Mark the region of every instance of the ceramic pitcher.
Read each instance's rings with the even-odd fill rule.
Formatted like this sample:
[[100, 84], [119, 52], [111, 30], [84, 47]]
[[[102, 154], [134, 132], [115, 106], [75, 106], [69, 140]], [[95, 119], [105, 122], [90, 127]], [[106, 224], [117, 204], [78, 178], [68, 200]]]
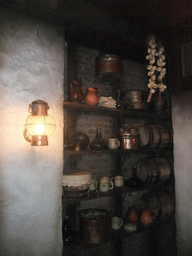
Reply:
[[151, 224], [152, 224], [153, 220], [157, 215], [158, 211], [156, 210], [143, 210], [141, 214], [140, 220], [143, 225], [148, 226]]
[[98, 93], [97, 95], [97, 90], [96, 88], [88, 87], [86, 90], [84, 101], [85, 101], [85, 104], [92, 105], [97, 105], [99, 100]]

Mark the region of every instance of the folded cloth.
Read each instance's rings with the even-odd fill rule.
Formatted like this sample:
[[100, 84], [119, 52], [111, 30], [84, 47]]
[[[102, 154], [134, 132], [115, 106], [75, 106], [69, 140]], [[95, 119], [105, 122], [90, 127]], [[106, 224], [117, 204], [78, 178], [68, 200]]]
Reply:
[[111, 97], [105, 97], [101, 96], [99, 99], [99, 104], [103, 104], [106, 103], [114, 105], [116, 104], [116, 101]]
[[101, 96], [99, 99], [98, 107], [99, 106], [109, 107], [112, 108], [116, 108], [116, 101], [111, 97], [105, 97]]

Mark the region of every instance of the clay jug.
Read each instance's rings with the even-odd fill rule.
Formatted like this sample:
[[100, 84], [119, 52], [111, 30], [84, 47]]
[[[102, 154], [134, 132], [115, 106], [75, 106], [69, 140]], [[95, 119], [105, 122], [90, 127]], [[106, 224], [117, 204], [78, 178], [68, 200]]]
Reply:
[[139, 214], [137, 209], [135, 205], [133, 206], [131, 206], [128, 208], [127, 215], [128, 220], [133, 223], [137, 222], [139, 218]]
[[151, 210], [147, 209], [149, 210], [143, 210], [140, 217], [140, 220], [143, 225], [148, 226], [152, 224], [153, 220], [157, 215], [158, 211], [156, 210]]
[[93, 106], [98, 104], [99, 98], [97, 93], [97, 89], [96, 88], [88, 87], [86, 90], [84, 101], [85, 101], [85, 104], [92, 105], [93, 105]]
[[69, 103], [70, 102], [73, 102], [82, 103], [83, 97], [84, 96], [82, 90], [82, 82], [79, 80], [72, 80], [70, 83], [68, 98]]
[[155, 92], [155, 93], [152, 97], [150, 104], [150, 106], [152, 110], [155, 114], [159, 115], [163, 114], [166, 109], [167, 105], [167, 101], [165, 97], [160, 93], [159, 92]]

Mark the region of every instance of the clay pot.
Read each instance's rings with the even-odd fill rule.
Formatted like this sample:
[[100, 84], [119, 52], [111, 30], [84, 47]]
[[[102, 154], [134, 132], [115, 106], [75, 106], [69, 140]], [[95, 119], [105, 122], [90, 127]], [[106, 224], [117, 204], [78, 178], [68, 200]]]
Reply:
[[96, 88], [88, 87], [86, 90], [84, 101], [85, 101], [85, 104], [92, 105], [93, 105], [93, 106], [98, 104], [99, 98], [97, 93], [97, 89]]
[[106, 82], [108, 82], [114, 84], [119, 83], [120, 79], [121, 81], [122, 71], [122, 59], [118, 56], [114, 54], [110, 54], [108, 53], [106, 54], [100, 54], [95, 60], [95, 65], [96, 77], [101, 79]]
[[139, 218], [139, 214], [137, 209], [136, 206], [130, 206], [128, 209], [127, 213], [127, 217], [129, 221], [133, 223], [137, 222]]
[[143, 225], [148, 226], [152, 224], [153, 220], [157, 215], [158, 211], [156, 210], [143, 210], [141, 214], [140, 220]]

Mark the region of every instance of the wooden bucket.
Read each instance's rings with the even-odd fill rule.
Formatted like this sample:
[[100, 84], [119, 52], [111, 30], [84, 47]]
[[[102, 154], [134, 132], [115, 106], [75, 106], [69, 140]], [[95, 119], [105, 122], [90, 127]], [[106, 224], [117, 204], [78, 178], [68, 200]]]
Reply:
[[170, 129], [166, 126], [161, 124], [158, 124], [157, 126], [160, 132], [160, 145], [158, 146], [162, 147], [167, 145], [171, 143], [172, 141], [172, 133]]
[[169, 160], [167, 158], [163, 157], [154, 157], [152, 158], [148, 158], [141, 160], [140, 159], [137, 163], [137, 177], [141, 179], [145, 184], [165, 184], [169, 182], [172, 176], [172, 167]]
[[89, 244], [96, 244], [104, 242], [108, 239], [109, 231], [110, 228], [109, 219], [108, 213], [106, 209], [98, 209], [92, 208], [90, 209], [86, 209], [82, 210], [79, 212], [80, 224], [80, 235], [84, 243]]
[[153, 130], [151, 129], [152, 128], [146, 125], [142, 125], [140, 126], [139, 126], [137, 130], [138, 130], [139, 136], [139, 146], [142, 147], [150, 147], [152, 145], [153, 141]]
[[149, 146], [152, 148], [154, 148], [160, 145], [161, 141], [161, 132], [157, 125], [155, 124], [149, 124], [147, 125], [150, 129], [151, 128], [153, 136], [151, 144]]
[[160, 124], [149, 124], [145, 125], [142, 125], [138, 127], [138, 132], [140, 136], [140, 146], [143, 147], [147, 147], [151, 148], [162, 147], [166, 146], [171, 143], [172, 143], [172, 132], [167, 126]]
[[175, 208], [175, 194], [172, 192], [161, 192], [159, 196], [161, 204], [161, 215], [163, 218], [171, 216], [174, 212]]

